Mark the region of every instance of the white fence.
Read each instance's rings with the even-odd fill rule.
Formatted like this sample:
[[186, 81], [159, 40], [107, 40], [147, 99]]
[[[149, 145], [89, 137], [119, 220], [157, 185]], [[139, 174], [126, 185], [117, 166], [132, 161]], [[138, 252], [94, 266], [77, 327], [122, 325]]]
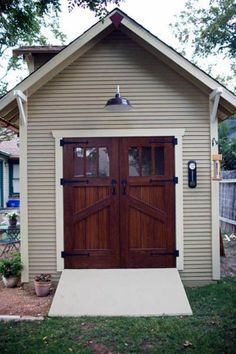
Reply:
[[223, 171], [222, 175], [223, 179], [220, 182], [220, 220], [221, 230], [236, 234], [236, 171]]

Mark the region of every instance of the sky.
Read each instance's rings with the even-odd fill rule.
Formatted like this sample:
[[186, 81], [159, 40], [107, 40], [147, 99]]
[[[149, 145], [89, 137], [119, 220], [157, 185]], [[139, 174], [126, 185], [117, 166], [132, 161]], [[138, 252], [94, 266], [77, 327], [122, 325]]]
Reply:
[[[171, 29], [169, 28], [169, 24], [174, 21], [174, 15], [184, 9], [185, 0], [125, 0], [120, 4], [119, 8], [143, 26], [161, 39], [166, 42], [172, 43], [175, 39]], [[63, 32], [67, 34], [69, 41], [75, 38], [86, 30], [91, 26], [99, 20], [97, 19], [91, 11], [78, 8], [74, 8], [70, 14], [68, 11], [67, 0], [61, 0], [62, 6], [61, 24]], [[107, 8], [110, 12], [116, 5], [111, 5]], [[200, 2], [208, 4], [208, 0], [200, 0]]]
[[[175, 16], [179, 14], [185, 7], [186, 0], [123, 0], [120, 5], [120, 9], [124, 11], [129, 16], [135, 20], [152, 33], [170, 46], [180, 49], [180, 45], [173, 32], [169, 24], [176, 21]], [[76, 7], [69, 13], [67, 0], [61, 0], [61, 8], [60, 23], [62, 32], [66, 34], [67, 37], [66, 44], [69, 43], [89, 28], [99, 20], [91, 11]], [[203, 68], [209, 63], [218, 63], [214, 73], [215, 74], [228, 72], [229, 68], [229, 63], [225, 60], [219, 57], [212, 57], [207, 61], [203, 60], [201, 64]], [[198, 0], [199, 5], [202, 7], [207, 7], [209, 0]], [[49, 36], [46, 30], [44, 31], [48, 36], [49, 44], [59, 44]], [[9, 79], [11, 87], [15, 85], [15, 78], [14, 75]], [[110, 12], [115, 6], [114, 4], [107, 7]], [[189, 55], [191, 51], [189, 48]]]

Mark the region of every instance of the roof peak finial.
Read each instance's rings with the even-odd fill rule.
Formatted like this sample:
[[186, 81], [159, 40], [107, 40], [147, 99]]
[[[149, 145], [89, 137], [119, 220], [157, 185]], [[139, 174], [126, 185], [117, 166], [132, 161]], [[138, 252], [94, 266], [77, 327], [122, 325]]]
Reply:
[[124, 17], [124, 16], [121, 15], [120, 12], [116, 11], [113, 15], [110, 16], [110, 19], [113, 24], [114, 25], [116, 29], [118, 29]]

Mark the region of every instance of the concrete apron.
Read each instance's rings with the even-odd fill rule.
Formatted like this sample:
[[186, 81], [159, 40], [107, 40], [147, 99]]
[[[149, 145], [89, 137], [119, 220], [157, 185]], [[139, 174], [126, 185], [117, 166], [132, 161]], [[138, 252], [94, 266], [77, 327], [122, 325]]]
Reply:
[[115, 269], [63, 270], [48, 316], [147, 316], [180, 315], [191, 315], [192, 311], [190, 306], [182, 283], [177, 269]]

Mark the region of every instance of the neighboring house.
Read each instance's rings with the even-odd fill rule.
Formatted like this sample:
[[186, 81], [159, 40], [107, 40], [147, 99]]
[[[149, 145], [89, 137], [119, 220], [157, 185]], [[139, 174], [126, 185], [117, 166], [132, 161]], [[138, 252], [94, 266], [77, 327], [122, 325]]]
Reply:
[[19, 170], [19, 149], [17, 141], [17, 138], [8, 141], [4, 141], [0, 142], [0, 208], [5, 208], [10, 200], [14, 199], [19, 199], [20, 193]]
[[[218, 152], [218, 122], [235, 113], [236, 97], [220, 84], [116, 8], [103, 20], [99, 22], [62, 50], [58, 47], [52, 58], [34, 72], [32, 67], [37, 61], [37, 50], [41, 53], [40, 63], [44, 62], [42, 52], [52, 54], [52, 47], [44, 48], [32, 47], [16, 50], [31, 59], [31, 74], [0, 100], [0, 114], [3, 121], [16, 125], [19, 119], [21, 159], [21, 205], [22, 257], [25, 265], [23, 281], [32, 280], [36, 273], [49, 272], [58, 277], [64, 268], [137, 268], [154, 267], [177, 268], [185, 284], [201, 284], [220, 278], [218, 195], [219, 181], [214, 178], [213, 160]], [[129, 100], [134, 110], [120, 113], [105, 111], [104, 106], [119, 84], [122, 95]], [[197, 165], [197, 174], [193, 168]]]

